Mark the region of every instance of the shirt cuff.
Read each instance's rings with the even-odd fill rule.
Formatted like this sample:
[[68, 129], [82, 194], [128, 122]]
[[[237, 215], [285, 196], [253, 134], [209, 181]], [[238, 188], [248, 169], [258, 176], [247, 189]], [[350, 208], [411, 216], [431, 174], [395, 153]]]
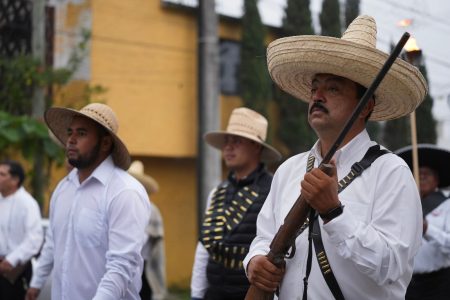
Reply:
[[29, 285], [31, 288], [42, 289], [46, 281], [46, 278], [40, 278], [37, 276], [33, 274], [32, 279]]
[[424, 236], [424, 237], [427, 241], [438, 240], [439, 238], [440, 231], [439, 230], [437, 227], [429, 223], [428, 222], [427, 230]]
[[9, 262], [12, 266], [12, 267], [16, 267], [19, 263], [20, 262], [20, 258], [16, 255], [13, 253], [10, 254], [5, 257], [5, 260]]
[[248, 275], [247, 272], [247, 268], [248, 264], [253, 257], [257, 255], [267, 255], [268, 252], [266, 252], [262, 250], [255, 250], [253, 251], [248, 253], [246, 257], [245, 257], [243, 261], [244, 269], [246, 276]]
[[355, 230], [357, 227], [357, 223], [354, 221], [349, 212], [344, 209], [343, 213], [322, 226], [323, 228], [328, 234], [332, 243], [338, 245], [353, 237], [354, 237]]

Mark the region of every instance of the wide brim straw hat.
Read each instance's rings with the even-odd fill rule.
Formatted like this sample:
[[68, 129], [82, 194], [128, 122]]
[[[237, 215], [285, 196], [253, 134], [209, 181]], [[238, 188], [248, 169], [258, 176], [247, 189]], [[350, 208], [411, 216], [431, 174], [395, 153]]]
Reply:
[[[322, 36], [308, 35], [294, 36], [278, 39], [269, 44], [267, 51], [267, 60], [269, 72], [274, 82], [283, 90], [301, 100], [308, 102], [311, 94], [311, 82], [314, 75], [319, 74], [331, 74], [347, 78], [368, 88], [388, 58], [388, 54], [376, 49], [376, 36], [377, 32], [375, 20], [369, 16], [358, 16], [349, 26], [341, 38]], [[375, 92], [375, 106], [370, 119], [377, 121], [394, 119], [408, 114], [415, 110], [419, 104], [423, 101], [428, 89], [426, 81], [417, 68], [398, 57]]]
[[273, 147], [266, 143], [266, 139], [268, 126], [268, 122], [266, 118], [260, 114], [250, 109], [244, 107], [233, 109], [230, 116], [226, 131], [217, 131], [206, 133], [204, 137], [205, 141], [210, 145], [220, 150], [222, 150], [225, 143], [226, 136], [233, 135], [243, 137], [258, 143], [264, 147], [261, 154], [261, 161], [268, 162], [278, 161], [282, 158], [280, 152]]
[[59, 141], [64, 145], [66, 145], [67, 137], [67, 130], [75, 116], [85, 117], [94, 121], [107, 130], [113, 139], [113, 143], [114, 145], [112, 155], [115, 165], [121, 169], [126, 170], [129, 168], [131, 161], [130, 155], [125, 145], [117, 135], [119, 125], [116, 115], [110, 107], [104, 104], [98, 103], [91, 103], [84, 107], [78, 111], [73, 109], [60, 107], [54, 107], [50, 108], [45, 112], [44, 117], [46, 124]]
[[[425, 166], [430, 168], [434, 170], [438, 173], [439, 177], [439, 184], [438, 186], [442, 188], [450, 186], [450, 151], [441, 148], [435, 145], [431, 144], [417, 144], [418, 158], [418, 163], [419, 167]], [[407, 163], [411, 170], [413, 169], [412, 156], [412, 146], [408, 146], [401, 148], [394, 152], [403, 159]]]
[[128, 170], [128, 172], [140, 182], [145, 188], [148, 194], [152, 194], [158, 192], [159, 190], [159, 185], [155, 179], [144, 172], [144, 165], [142, 161], [136, 160], [131, 163], [131, 164]]

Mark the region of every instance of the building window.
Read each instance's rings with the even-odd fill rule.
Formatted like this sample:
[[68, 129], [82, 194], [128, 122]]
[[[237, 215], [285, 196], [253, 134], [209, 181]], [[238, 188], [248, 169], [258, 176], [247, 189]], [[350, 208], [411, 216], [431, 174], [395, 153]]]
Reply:
[[240, 43], [235, 41], [227, 40], [220, 40], [220, 83], [221, 93], [227, 95], [239, 95], [239, 78], [240, 56]]

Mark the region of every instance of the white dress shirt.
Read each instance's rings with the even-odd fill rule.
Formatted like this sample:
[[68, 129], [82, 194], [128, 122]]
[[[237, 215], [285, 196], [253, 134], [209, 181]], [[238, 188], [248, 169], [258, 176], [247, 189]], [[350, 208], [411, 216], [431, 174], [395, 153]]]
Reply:
[[41, 289], [53, 266], [52, 285], [52, 299], [65, 300], [94, 299], [98, 300], [109, 299], [139, 299], [143, 261], [141, 251], [146, 239], [145, 228], [149, 221], [150, 205], [147, 194], [143, 186], [125, 171], [115, 167], [111, 155], [101, 163], [81, 185], [78, 179], [78, 172], [75, 168], [59, 183], [52, 196], [50, 206], [50, 225], [42, 253], [38, 260], [30, 286]]
[[6, 197], [0, 196], [0, 256], [5, 256], [5, 259], [14, 267], [29, 261], [32, 257], [38, 253], [43, 241], [43, 231], [41, 221], [40, 209], [35, 199], [21, 186], [16, 192]]
[[[209, 253], [201, 242], [198, 242], [196, 248], [194, 261], [191, 279], [191, 298], [198, 298], [202, 299], [206, 293], [209, 285], [206, 273], [209, 257]], [[214, 188], [209, 194], [207, 200], [206, 207], [206, 211], [207, 211], [212, 201], [212, 197], [218, 188]]]
[[436, 208], [428, 214], [427, 213], [426, 219], [428, 223], [428, 228], [422, 240], [422, 244], [415, 258], [414, 267], [414, 273], [427, 273], [437, 271], [442, 268], [450, 267], [450, 199], [447, 199]]
[[[385, 154], [380, 157], [345, 189], [338, 196], [345, 208], [342, 214], [324, 225], [319, 217], [323, 242], [330, 264], [346, 300], [377, 299], [404, 299], [405, 292], [412, 275], [413, 259], [420, 245], [422, 228], [421, 206], [418, 191], [409, 168], [404, 161], [394, 154]], [[257, 224], [257, 235], [244, 262], [246, 269], [250, 259], [255, 255], [268, 253], [270, 242], [300, 193], [300, 183], [306, 171], [308, 153], [302, 153], [291, 158], [279, 167], [272, 182], [271, 190], [258, 217]], [[296, 253], [294, 257], [286, 260], [286, 272], [280, 287], [280, 299], [285, 300], [301, 299], [303, 291], [303, 279], [305, 275], [308, 248], [307, 229], [296, 240]], [[345, 177], [349, 172], [352, 164], [361, 160], [369, 147], [375, 144], [370, 139], [366, 131], [363, 131], [335, 154], [338, 179]], [[308, 289], [308, 299], [320, 300], [334, 299], [320, 271], [313, 248], [312, 266]], [[321, 162], [318, 142], [311, 150], [316, 159], [315, 167]]]

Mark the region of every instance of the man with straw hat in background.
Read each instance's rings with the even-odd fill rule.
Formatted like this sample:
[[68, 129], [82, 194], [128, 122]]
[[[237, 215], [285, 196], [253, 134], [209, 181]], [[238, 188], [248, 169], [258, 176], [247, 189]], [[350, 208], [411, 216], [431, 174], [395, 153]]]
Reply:
[[52, 299], [139, 299], [143, 262], [141, 251], [146, 239], [145, 228], [148, 223], [150, 206], [147, 194], [143, 186], [126, 171], [130, 165], [130, 156], [126, 147], [117, 135], [118, 121], [112, 109], [106, 105], [98, 103], [92, 103], [78, 110], [54, 107], [45, 111], [45, 121], [52, 132], [64, 144], [68, 161], [74, 168], [66, 177], [61, 180], [52, 195], [50, 205], [50, 223], [43, 249], [37, 263], [26, 299], [36, 299], [52, 268]]
[[[160, 212], [156, 205], [152, 201], [151, 206], [151, 218], [146, 230], [148, 237], [147, 241], [144, 246], [142, 251], [144, 260], [144, 270], [142, 276], [142, 288], [140, 292], [140, 296], [142, 300], [161, 300], [165, 299], [167, 293], [165, 265], [164, 233], [163, 220]], [[144, 172], [144, 164], [139, 160], [134, 160], [127, 171], [140, 182], [145, 188], [149, 196], [159, 191], [159, 186], [156, 180]]]
[[281, 157], [278, 151], [265, 142], [268, 124], [267, 119], [255, 111], [242, 107], [232, 110], [226, 131], [210, 132], [205, 135], [205, 141], [210, 145], [222, 151], [225, 164], [230, 171], [227, 179], [211, 192], [207, 202], [207, 209], [200, 234], [200, 239], [196, 251], [191, 284], [191, 295], [192, 299], [218, 300], [223, 299], [244, 299], [249, 285], [243, 268], [242, 261], [248, 251], [249, 246], [256, 233], [256, 218], [269, 192], [272, 176], [265, 168], [264, 162], [278, 161]]
[[[406, 163], [397, 156], [382, 150], [370, 138], [365, 128], [367, 120], [387, 120], [410, 114], [423, 100], [427, 90], [426, 82], [417, 69], [404, 61], [397, 59], [367, 104], [358, 116], [331, 160], [331, 174], [327, 175], [317, 166], [332, 147], [361, 98], [388, 58], [387, 54], [376, 49], [376, 22], [371, 16], [359, 16], [350, 25], [341, 38], [318, 36], [294, 36], [276, 40], [268, 46], [267, 55], [269, 72], [277, 85], [290, 94], [309, 103], [308, 122], [319, 138], [310, 152], [298, 154], [282, 164], [274, 175], [270, 192], [257, 219], [257, 234], [244, 261], [249, 280], [254, 287], [269, 293], [278, 291], [279, 299], [327, 299], [404, 299], [406, 287], [411, 278], [414, 256], [419, 248], [422, 228], [420, 200], [414, 180]], [[308, 204], [319, 214], [311, 221], [317, 225], [300, 233], [293, 242], [295, 253], [287, 259], [285, 267], [278, 268], [265, 256], [269, 251], [271, 241], [301, 192]]]
[[[423, 231], [422, 244], [415, 258], [413, 276], [407, 290], [406, 297], [407, 300], [413, 300], [417, 299], [424, 300], [430, 299], [431, 300], [448, 299], [450, 294], [450, 202], [441, 189], [450, 186], [450, 171], [449, 167], [450, 159], [450, 151], [440, 148], [435, 145], [427, 144], [417, 144], [419, 172], [419, 190], [421, 199], [424, 222]], [[396, 151], [396, 154], [405, 160], [411, 170], [413, 169], [412, 156], [412, 146], [407, 146]]]

